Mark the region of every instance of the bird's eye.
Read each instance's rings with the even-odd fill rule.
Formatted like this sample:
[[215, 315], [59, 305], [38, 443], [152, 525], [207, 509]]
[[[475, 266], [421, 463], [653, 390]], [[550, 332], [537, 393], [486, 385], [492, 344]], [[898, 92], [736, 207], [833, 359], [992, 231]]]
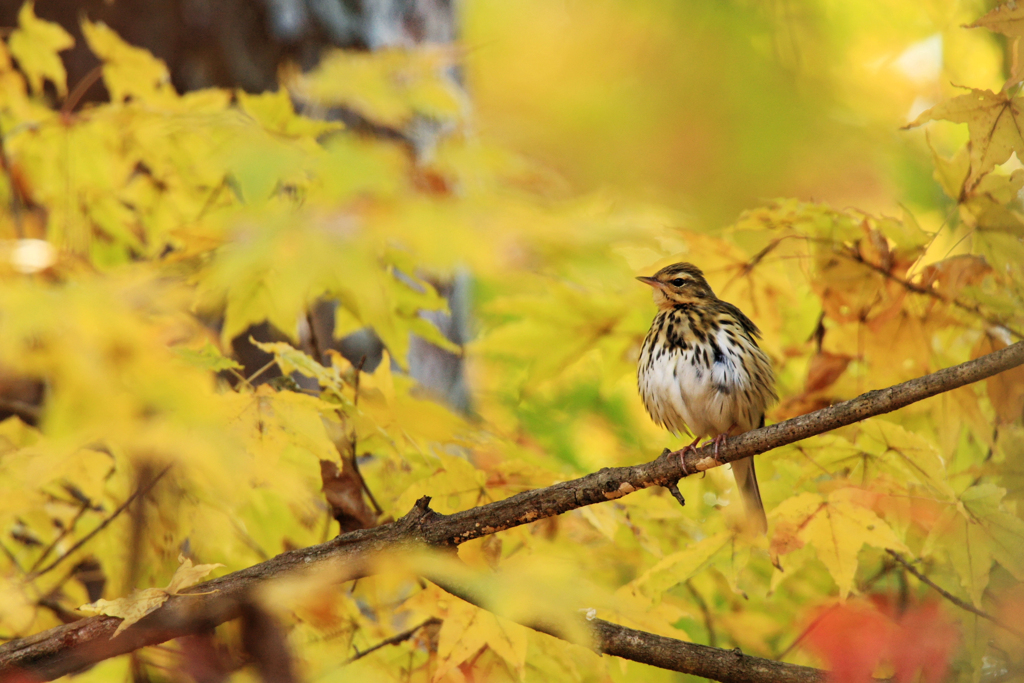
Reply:
[[671, 279], [670, 284], [676, 287], [679, 287], [685, 284], [685, 280], [682, 278], [676, 278], [672, 280]]

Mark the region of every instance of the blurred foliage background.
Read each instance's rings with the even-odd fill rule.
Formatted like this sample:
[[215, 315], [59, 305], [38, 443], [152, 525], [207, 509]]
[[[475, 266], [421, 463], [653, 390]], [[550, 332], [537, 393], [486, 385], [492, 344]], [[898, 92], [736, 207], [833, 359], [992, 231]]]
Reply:
[[[992, 8], [983, 2], [523, 2], [469, 1], [118, 2], [0, 4], [0, 152], [0, 488], [0, 637], [16, 639], [78, 617], [78, 605], [168, 583], [180, 554], [235, 571], [281, 552], [401, 516], [424, 494], [445, 514], [611, 466], [638, 463], [684, 443], [650, 424], [636, 393], [634, 364], [654, 306], [634, 277], [680, 259], [700, 265], [719, 296], [740, 306], [762, 329], [783, 399], [768, 421], [781, 420], [1004, 347], [1024, 330], [1024, 229], [1020, 135], [984, 122], [1018, 120], [1018, 38], [1010, 28], [965, 28]], [[1019, 636], [943, 601], [885, 551], [897, 552], [958, 598], [1013, 624], [1023, 613], [1024, 376], [1016, 372], [757, 458], [771, 530], [765, 539], [745, 532], [727, 470], [684, 481], [685, 509], [663, 491], [647, 491], [466, 544], [458, 551], [494, 602], [523, 616], [593, 608], [598, 616], [647, 631], [800, 663], [841, 668], [841, 651], [865, 652], [868, 669], [909, 681], [918, 669], [973, 680], [1005, 680], [1024, 671]], [[322, 578], [277, 584], [263, 598], [286, 626], [293, 654], [307, 680], [674, 680], [674, 674], [607, 658], [528, 630], [416, 580], [418, 565], [395, 560], [378, 576], [340, 587]], [[184, 678], [196, 660], [243, 680], [250, 676], [234, 625], [216, 633], [220, 654], [182, 643], [103, 663], [80, 677], [107, 680], [142, 668]], [[352, 656], [415, 625], [430, 623], [407, 640], [342, 666]], [[879, 633], [909, 660], [878, 647]]]
[[467, 73], [482, 129], [556, 168], [578, 190], [605, 189], [684, 210], [704, 229], [718, 229], [744, 210], [778, 196], [792, 196], [873, 211], [889, 211], [905, 203], [920, 211], [941, 212], [943, 206], [920, 135], [898, 131], [899, 127], [956, 90], [953, 84], [997, 89], [1003, 80], [1004, 54], [1001, 38], [986, 31], [961, 29], [990, 8], [984, 2], [771, 2], [683, 3], [654, 1], [631, 5], [616, 2], [531, 4], [513, 7], [501, 2], [467, 3], [464, 18]]

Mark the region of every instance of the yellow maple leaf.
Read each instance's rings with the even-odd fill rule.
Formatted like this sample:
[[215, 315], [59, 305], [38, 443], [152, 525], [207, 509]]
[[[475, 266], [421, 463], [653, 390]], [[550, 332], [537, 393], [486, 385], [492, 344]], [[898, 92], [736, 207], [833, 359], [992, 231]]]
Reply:
[[525, 628], [453, 597], [439, 634], [438, 653], [440, 662], [431, 680], [439, 681], [450, 671], [469, 659], [486, 646], [500, 656], [522, 677], [524, 672], [527, 646]]
[[[1009, 425], [1019, 421], [1024, 409], [1024, 367], [1016, 367], [994, 376], [986, 380], [987, 394], [995, 412], [998, 424]], [[994, 329], [980, 339], [972, 353], [973, 358], [1006, 348], [1008, 335], [1000, 335], [1001, 330]]]
[[641, 589], [646, 595], [659, 596], [673, 586], [688, 580], [709, 564], [713, 563], [718, 554], [730, 547], [731, 535], [723, 531], [691, 545], [682, 550], [670, 554], [664, 557], [630, 584], [635, 589]]
[[61, 98], [67, 95], [66, 72], [58, 53], [74, 46], [74, 38], [58, 24], [39, 19], [34, 12], [34, 2], [25, 2], [18, 15], [19, 27], [12, 32], [8, 41], [9, 48], [25, 75], [33, 92], [38, 94], [42, 92], [44, 78], [52, 82]]
[[[775, 516], [781, 520], [796, 523], [798, 527], [794, 538], [781, 545], [773, 545], [773, 551], [796, 549], [801, 543], [811, 547], [820, 561], [826, 566], [839, 588], [842, 599], [846, 598], [852, 589], [860, 551], [865, 544], [881, 548], [905, 549], [904, 545], [888, 525], [871, 510], [856, 503], [857, 493], [855, 489], [844, 488], [833, 491], [827, 499], [813, 493], [803, 493], [786, 501], [776, 509]], [[792, 537], [792, 524], [786, 523], [787, 535]]]
[[959, 505], [949, 507], [935, 524], [921, 552], [923, 556], [931, 555], [937, 548], [944, 551], [974, 604], [979, 607], [988, 584], [993, 558], [1018, 580], [1024, 580], [1024, 521], [1004, 510], [1002, 503], [1006, 490], [991, 484], [981, 484], [968, 489], [960, 496]]
[[967, 145], [962, 146], [953, 156], [948, 158], [939, 153], [932, 143], [931, 138], [926, 132], [926, 140], [932, 155], [932, 159], [935, 166], [933, 177], [939, 184], [945, 193], [951, 198], [959, 201], [964, 191], [964, 185], [967, 179], [970, 169], [969, 151]]
[[35, 619], [37, 607], [28, 587], [20, 581], [13, 581], [5, 577], [0, 577], [0, 623], [6, 631], [17, 633], [23, 632], [30, 627]]
[[145, 50], [128, 44], [112, 29], [102, 23], [93, 23], [86, 20], [82, 22], [82, 31], [91, 49], [103, 62], [103, 79], [113, 102], [120, 102], [130, 97], [145, 101], [166, 101], [175, 99], [177, 95], [170, 84], [170, 74], [165, 64]]
[[126, 597], [110, 600], [102, 599], [80, 606], [78, 610], [92, 613], [117, 617], [123, 620], [111, 637], [113, 639], [126, 629], [163, 605], [170, 596], [179, 594], [181, 590], [196, 584], [214, 569], [225, 566], [221, 563], [193, 565], [191, 560], [179, 555], [179, 566], [166, 588], [149, 588], [137, 591]]
[[991, 91], [971, 88], [969, 93], [943, 102], [925, 111], [905, 128], [912, 128], [933, 120], [943, 120], [967, 124], [971, 141], [970, 158], [971, 163], [967, 186], [972, 188], [983, 175], [1009, 159], [1012, 152], [1024, 156], [1024, 138], [1021, 133], [1024, 123], [1024, 99], [1013, 97], [1005, 92], [995, 93]]
[[863, 424], [856, 437], [857, 450], [853, 458], [847, 458], [852, 473], [873, 481], [883, 474], [890, 474], [898, 482], [919, 484], [937, 498], [949, 500], [954, 497], [951, 487], [945, 479], [946, 465], [934, 443], [916, 433], [886, 419], [878, 419]]
[[233, 359], [224, 356], [220, 349], [207, 340], [201, 348], [174, 347], [174, 352], [186, 363], [194, 367], [215, 372], [220, 372], [226, 370], [240, 370], [244, 367]]
[[276, 91], [257, 94], [248, 94], [241, 90], [236, 92], [237, 101], [242, 110], [269, 131], [278, 134], [297, 137], [309, 136], [314, 137], [344, 128], [343, 124], [339, 122], [314, 120], [297, 114], [286, 89], [281, 88]]
[[286, 342], [273, 342], [263, 343], [251, 338], [252, 343], [262, 350], [273, 355], [282, 372], [287, 375], [297, 372], [309, 378], [316, 379], [320, 387], [347, 406], [351, 405], [352, 401], [345, 389], [345, 384], [353, 381], [354, 372], [349, 361], [337, 352], [327, 351], [331, 358], [331, 365], [324, 365]]

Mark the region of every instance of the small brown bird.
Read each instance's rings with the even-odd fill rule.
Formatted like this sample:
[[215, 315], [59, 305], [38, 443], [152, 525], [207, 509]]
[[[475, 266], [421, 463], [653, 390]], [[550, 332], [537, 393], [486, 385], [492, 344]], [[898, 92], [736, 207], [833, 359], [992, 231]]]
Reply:
[[[764, 410], [777, 401], [774, 376], [769, 358], [757, 345], [760, 332], [753, 322], [735, 306], [716, 297], [700, 269], [690, 263], [678, 263], [663, 268], [653, 276], [636, 278], [654, 288], [653, 299], [659, 310], [643, 343], [638, 366], [638, 385], [646, 409], [654, 421], [677, 435], [688, 430], [696, 439], [678, 452], [680, 458], [703, 438], [714, 437], [716, 458], [720, 443], [729, 435], [736, 435], [764, 425]], [[767, 531], [767, 522], [759, 490], [752, 457], [731, 463], [751, 521], [760, 533]]]

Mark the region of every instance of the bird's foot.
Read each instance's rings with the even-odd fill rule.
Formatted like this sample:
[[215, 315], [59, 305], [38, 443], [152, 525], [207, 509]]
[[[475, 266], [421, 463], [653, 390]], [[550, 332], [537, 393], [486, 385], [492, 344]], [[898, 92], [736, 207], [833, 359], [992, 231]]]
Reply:
[[700, 441], [701, 437], [697, 437], [688, 445], [676, 451], [668, 453], [663, 452], [662, 456], [671, 455], [678, 455], [682, 469], [684, 477], [691, 474], [686, 466], [685, 460], [685, 456], [688, 451], [696, 451], [697, 449], [696, 444]]
[[716, 462], [720, 462], [719, 459], [719, 449], [722, 443], [725, 443], [727, 439], [727, 434], [723, 433], [718, 435], [713, 439], [714, 449], [714, 458]]

